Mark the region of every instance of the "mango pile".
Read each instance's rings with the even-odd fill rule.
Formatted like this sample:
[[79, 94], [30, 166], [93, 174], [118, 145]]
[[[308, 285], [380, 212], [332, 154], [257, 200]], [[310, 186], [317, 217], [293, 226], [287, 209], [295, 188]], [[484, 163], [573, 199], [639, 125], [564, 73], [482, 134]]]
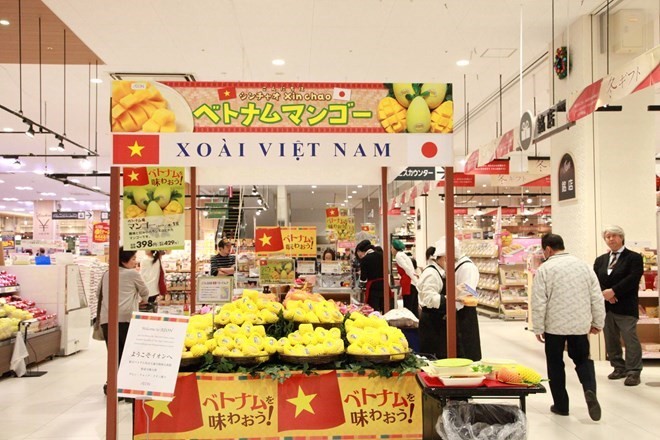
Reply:
[[334, 301], [318, 300], [291, 300], [286, 301], [283, 313], [285, 319], [302, 323], [341, 323], [344, 318], [338, 307]]
[[112, 85], [112, 97], [111, 124], [113, 132], [134, 132], [138, 131], [149, 132], [176, 132], [175, 116], [173, 112], [167, 108], [168, 104], [158, 89], [151, 82], [114, 81]]
[[200, 357], [211, 351], [215, 348], [214, 341], [210, 340], [209, 336], [213, 331], [213, 316], [209, 313], [207, 314], [191, 316], [188, 323], [182, 354], [183, 359], [196, 357]]
[[277, 340], [266, 335], [264, 326], [245, 323], [240, 326], [231, 323], [223, 328], [216, 331], [210, 341], [210, 345], [214, 346], [211, 351], [214, 356], [233, 357], [263, 357], [263, 361], [267, 360], [268, 356], [277, 351]]
[[389, 133], [400, 133], [404, 132], [413, 133], [453, 133], [453, 102], [451, 98], [451, 86], [443, 83], [414, 84], [410, 83], [393, 83], [392, 88], [392, 96], [385, 97], [379, 102], [377, 116], [383, 128]]
[[216, 314], [214, 320], [217, 325], [226, 325], [230, 324], [241, 325], [245, 323], [261, 325], [262, 324], [270, 324], [275, 322], [279, 319], [278, 315], [283, 306], [278, 302], [274, 301], [274, 295], [264, 295], [255, 290], [244, 289], [242, 297], [232, 302], [225, 304], [216, 310]]
[[348, 354], [363, 355], [384, 355], [391, 354], [393, 360], [403, 359], [409, 350], [408, 342], [400, 329], [389, 326], [386, 320], [375, 315], [367, 317], [358, 312], [353, 312], [345, 322], [345, 327], [349, 344], [346, 350]]
[[323, 355], [340, 354], [344, 352], [344, 345], [339, 328], [332, 328], [328, 330], [320, 327], [313, 328], [312, 324], [306, 323], [300, 325], [298, 330], [290, 334], [286, 337], [280, 338], [277, 342], [277, 351], [282, 354], [293, 356], [316, 356]]

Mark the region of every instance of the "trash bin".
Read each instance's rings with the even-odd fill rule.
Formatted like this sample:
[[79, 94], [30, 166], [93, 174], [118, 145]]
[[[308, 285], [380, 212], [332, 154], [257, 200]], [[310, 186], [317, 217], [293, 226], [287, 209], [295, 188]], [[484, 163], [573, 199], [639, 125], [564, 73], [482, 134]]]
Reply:
[[444, 407], [436, 425], [436, 430], [442, 439], [447, 440], [526, 440], [526, 416], [519, 407], [511, 405], [489, 404], [475, 404], [464, 402], [453, 402]]

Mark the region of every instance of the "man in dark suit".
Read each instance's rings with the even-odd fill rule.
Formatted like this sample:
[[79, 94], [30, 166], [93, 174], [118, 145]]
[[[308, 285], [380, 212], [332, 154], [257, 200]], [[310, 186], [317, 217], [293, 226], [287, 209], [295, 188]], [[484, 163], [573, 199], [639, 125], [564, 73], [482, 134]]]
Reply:
[[[594, 270], [598, 278], [605, 301], [606, 313], [604, 335], [607, 354], [614, 371], [607, 376], [612, 380], [626, 378], [624, 384], [628, 386], [635, 386], [640, 384], [640, 375], [642, 368], [642, 350], [637, 334], [639, 282], [643, 274], [643, 259], [640, 254], [625, 248], [625, 233], [621, 227], [614, 225], [606, 227], [601, 234], [611, 251], [596, 258], [594, 265]], [[621, 338], [623, 338], [626, 350], [624, 362]]]

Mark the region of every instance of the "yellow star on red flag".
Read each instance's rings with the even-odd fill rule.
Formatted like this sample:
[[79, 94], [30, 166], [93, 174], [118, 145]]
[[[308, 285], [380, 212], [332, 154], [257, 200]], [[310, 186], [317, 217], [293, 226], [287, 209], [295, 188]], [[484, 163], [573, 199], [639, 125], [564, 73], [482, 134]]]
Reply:
[[130, 157], [137, 156], [135, 155], [142, 157], [142, 151], [145, 147], [139, 145], [137, 139], [132, 146], [130, 144], [128, 147], [131, 151]]
[[132, 183], [132, 181], [137, 181], [139, 177], [139, 174], [134, 171], [132, 171], [130, 175], [129, 173], [129, 177]]
[[303, 411], [307, 411], [312, 414], [315, 414], [314, 410], [310, 402], [318, 395], [316, 394], [312, 394], [306, 395], [299, 385], [297, 397], [288, 399], [286, 401], [292, 404], [296, 407], [295, 418]]
[[264, 234], [260, 239], [259, 237], [260, 242], [261, 240], [262, 246], [271, 245], [271, 240], [272, 236], [268, 236], [265, 232]]
[[168, 405], [172, 402], [170, 401], [153, 400], [145, 402], [145, 405], [149, 406], [153, 408], [153, 413], [151, 419], [155, 420], [161, 413], [173, 417]]

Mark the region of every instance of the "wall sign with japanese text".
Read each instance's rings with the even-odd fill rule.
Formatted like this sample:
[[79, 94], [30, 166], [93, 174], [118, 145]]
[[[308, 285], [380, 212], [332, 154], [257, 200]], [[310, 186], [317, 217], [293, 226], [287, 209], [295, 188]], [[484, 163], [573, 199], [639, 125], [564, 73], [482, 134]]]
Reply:
[[220, 276], [216, 277], [199, 277], [197, 281], [197, 292], [196, 299], [199, 304], [219, 304], [231, 302], [233, 293], [234, 278], [230, 276]]
[[570, 154], [566, 153], [563, 156], [559, 164], [558, 175], [559, 189], [558, 200], [561, 201], [575, 199], [576, 195], [575, 167], [573, 159]]
[[184, 198], [185, 194], [185, 172], [183, 167], [136, 167], [138, 168], [123, 168], [123, 215], [122, 230], [123, 246], [125, 250], [168, 249], [183, 249], [185, 236]]
[[260, 378], [245, 374], [183, 373], [179, 375], [173, 402], [136, 401], [134, 415], [134, 440], [144, 440], [155, 437], [172, 439], [211, 438], [231, 439], [244, 438], [257, 439], [336, 438], [380, 438], [385, 432], [391, 438], [422, 439], [421, 391], [413, 374], [397, 377], [385, 378], [334, 370], [318, 371], [313, 375], [295, 374], [281, 383], [268, 377]]

